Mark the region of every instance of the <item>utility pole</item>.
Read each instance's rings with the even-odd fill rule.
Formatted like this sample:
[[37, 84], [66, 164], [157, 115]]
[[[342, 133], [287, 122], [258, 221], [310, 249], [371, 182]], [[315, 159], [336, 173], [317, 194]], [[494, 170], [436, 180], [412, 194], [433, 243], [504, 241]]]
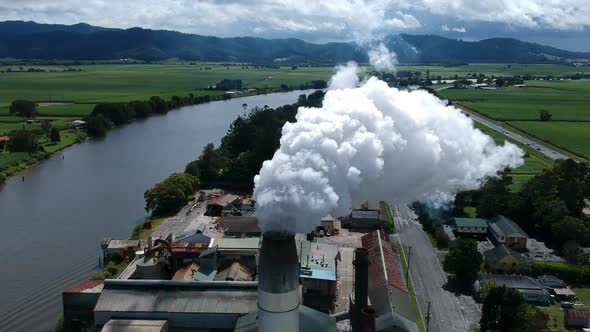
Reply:
[[408, 257], [406, 273], [406, 283], [409, 279], [410, 263], [412, 248], [412, 246], [409, 246], [408, 249]]
[[429, 323], [431, 318], [430, 313], [431, 303], [429, 300], [427, 310], [427, 314], [425, 318], [426, 320], [426, 332], [429, 332]]

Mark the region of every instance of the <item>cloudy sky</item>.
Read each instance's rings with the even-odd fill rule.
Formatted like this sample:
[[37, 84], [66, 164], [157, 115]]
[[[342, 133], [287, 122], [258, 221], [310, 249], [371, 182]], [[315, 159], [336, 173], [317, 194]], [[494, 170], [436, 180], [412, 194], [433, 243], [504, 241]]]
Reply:
[[128, 28], [137, 26], [156, 29], [166, 29], [206, 35], [227, 36], [254, 36], [274, 38], [296, 37], [312, 42], [341, 41], [374, 39], [389, 33], [434, 34], [467, 40], [476, 40], [493, 37], [512, 37], [573, 50], [590, 51], [590, 0], [413, 0], [409, 1], [395, 0], [128, 0], [0, 0], [0, 20], [33, 20], [38, 22], [69, 24], [81, 22], [108, 27]]

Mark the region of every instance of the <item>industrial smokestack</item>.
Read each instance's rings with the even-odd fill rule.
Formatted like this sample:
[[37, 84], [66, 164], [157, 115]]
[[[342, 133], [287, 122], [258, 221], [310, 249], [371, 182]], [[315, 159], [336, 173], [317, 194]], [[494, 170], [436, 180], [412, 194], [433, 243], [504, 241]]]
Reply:
[[258, 318], [258, 332], [299, 332], [299, 311], [300, 301], [298, 288], [299, 284], [299, 266], [294, 236], [292, 234], [269, 232], [264, 233], [259, 263], [258, 302], [259, 313]]
[[375, 322], [376, 311], [370, 307], [369, 307], [362, 309], [361, 316], [361, 327], [360, 331], [363, 332], [374, 332], [376, 331], [376, 327]]
[[354, 259], [353, 263], [354, 267], [354, 299], [353, 312], [351, 312], [351, 318], [353, 331], [361, 331], [361, 322], [363, 315], [363, 310], [367, 308], [368, 304], [368, 267], [369, 263], [368, 258], [368, 250], [365, 248], [358, 248], [354, 250]]

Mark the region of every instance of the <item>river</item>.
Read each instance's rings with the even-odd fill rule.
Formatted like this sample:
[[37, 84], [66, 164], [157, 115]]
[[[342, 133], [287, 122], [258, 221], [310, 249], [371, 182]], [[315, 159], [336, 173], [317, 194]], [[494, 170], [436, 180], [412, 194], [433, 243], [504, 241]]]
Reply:
[[88, 141], [57, 154], [47, 161], [29, 169], [10, 179], [0, 193], [0, 223], [2, 238], [0, 254], [0, 331], [48, 331], [61, 313], [61, 291], [87, 278], [97, 271], [101, 240], [106, 237], [125, 238], [130, 235], [133, 227], [147, 216], [143, 196], [145, 190], [176, 171], [183, 171], [186, 164], [197, 158], [206, 144], [210, 142], [218, 144], [235, 118], [244, 112], [241, 104], [246, 103], [250, 107], [267, 105], [273, 107], [294, 103], [299, 95], [311, 91], [293, 91], [289, 92], [240, 98], [181, 108], [161, 116], [156, 116], [110, 131], [104, 139]]

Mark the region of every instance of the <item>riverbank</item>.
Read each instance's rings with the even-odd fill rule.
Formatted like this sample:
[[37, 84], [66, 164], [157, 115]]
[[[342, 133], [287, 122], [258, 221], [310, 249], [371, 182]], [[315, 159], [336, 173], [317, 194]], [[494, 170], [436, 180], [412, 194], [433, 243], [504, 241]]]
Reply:
[[[39, 144], [44, 150], [32, 153], [26, 152], [16, 152], [0, 151], [0, 192], [4, 184], [11, 178], [18, 175], [23, 171], [32, 166], [38, 165], [58, 153], [76, 144], [82, 143], [87, 140], [88, 136], [87, 131], [75, 128], [71, 128], [59, 131], [63, 139], [57, 144], [50, 143], [43, 135], [39, 135]], [[296, 88], [278, 89], [280, 88], [268, 88], [249, 92], [240, 92], [240, 94], [227, 94], [221, 95], [215, 94], [218, 91], [210, 90], [214, 94], [210, 95], [200, 96], [203, 98], [193, 99], [189, 102], [167, 110], [166, 113], [152, 113], [147, 116], [164, 115], [171, 111], [175, 111], [188, 106], [194, 106], [219, 101], [243, 98], [259, 95], [295, 91], [300, 90]], [[128, 122], [116, 127], [123, 127], [138, 120], [134, 118]], [[172, 104], [172, 100], [167, 102]]]

